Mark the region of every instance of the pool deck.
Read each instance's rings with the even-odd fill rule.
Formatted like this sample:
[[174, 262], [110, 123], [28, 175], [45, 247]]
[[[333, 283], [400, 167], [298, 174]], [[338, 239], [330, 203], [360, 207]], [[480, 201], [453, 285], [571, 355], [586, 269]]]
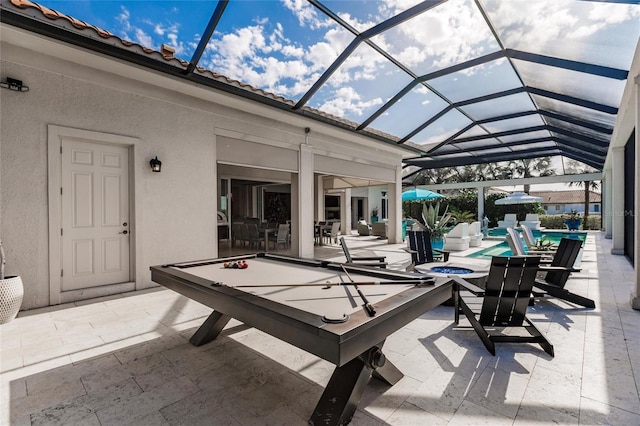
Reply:
[[[201, 347], [190, 346], [188, 339], [210, 312], [208, 308], [160, 287], [148, 290], [23, 312], [13, 322], [0, 326], [1, 349], [0, 416], [1, 425], [267, 425], [305, 425], [332, 371], [333, 365], [232, 320], [219, 339]], [[588, 233], [581, 271], [569, 279], [568, 287], [595, 300], [597, 308], [590, 310], [553, 299], [542, 300], [529, 310], [529, 316], [554, 345], [556, 357], [551, 358], [537, 346], [526, 344], [497, 344], [497, 356], [490, 356], [473, 330], [454, 328], [452, 307], [441, 306], [421, 316], [387, 339], [384, 352], [406, 376], [393, 387], [372, 379], [351, 425], [529, 425], [540, 424], [590, 425], [640, 425], [640, 311], [631, 310], [628, 299], [633, 285], [633, 269], [625, 257], [610, 255], [611, 243], [599, 232]], [[403, 269], [410, 263], [401, 243], [390, 245], [373, 237], [346, 236], [352, 254], [374, 251], [386, 257], [392, 269]], [[339, 245], [317, 247], [316, 257], [344, 261]], [[452, 254], [451, 258], [464, 264], [467, 251]], [[497, 241], [483, 241], [483, 249]]]

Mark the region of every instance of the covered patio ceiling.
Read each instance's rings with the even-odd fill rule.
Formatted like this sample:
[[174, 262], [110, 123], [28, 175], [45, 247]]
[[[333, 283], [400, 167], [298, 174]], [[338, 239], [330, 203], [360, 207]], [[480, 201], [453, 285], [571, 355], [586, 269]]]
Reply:
[[[437, 168], [562, 155], [602, 171], [622, 94], [640, 34], [640, 5], [638, 0], [509, 0], [349, 1], [317, 0], [177, 2], [103, 1], [80, 2], [43, 0], [39, 4], [24, 0], [2, 0], [1, 23], [9, 24], [207, 86], [226, 91], [346, 129], [390, 144], [406, 146], [410, 152], [405, 165], [420, 168]], [[163, 36], [154, 37], [151, 29], [145, 33], [144, 22], [152, 22], [159, 7], [172, 11], [171, 22], [165, 22]]]

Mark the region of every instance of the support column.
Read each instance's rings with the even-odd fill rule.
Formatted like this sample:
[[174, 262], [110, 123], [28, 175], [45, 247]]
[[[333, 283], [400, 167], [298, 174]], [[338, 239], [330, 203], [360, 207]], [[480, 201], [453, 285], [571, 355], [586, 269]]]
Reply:
[[325, 199], [324, 182], [323, 175], [317, 175], [315, 180], [316, 182], [316, 192], [314, 192], [316, 195], [316, 221], [325, 221]]
[[295, 226], [295, 232], [292, 230], [291, 250], [293, 255], [304, 258], [314, 258], [314, 182], [314, 165], [313, 148], [309, 145], [301, 144], [299, 154], [298, 173], [292, 175], [292, 226]]
[[341, 224], [340, 229], [340, 233], [343, 235], [349, 235], [352, 227], [351, 220], [352, 207], [351, 206], [351, 188], [346, 188], [340, 195], [340, 220]]
[[603, 197], [602, 201], [603, 203], [601, 211], [604, 216], [604, 223], [605, 239], [612, 239], [612, 221], [613, 217], [612, 200], [613, 189], [612, 180], [612, 170], [607, 168], [604, 172], [602, 183], [603, 187], [602, 193]]
[[640, 76], [634, 77], [635, 119], [635, 140], [629, 143], [635, 143], [635, 157], [634, 162], [635, 166], [634, 183], [634, 246], [634, 275], [635, 287], [630, 296], [630, 304], [633, 309], [640, 310], [640, 239], [638, 235], [640, 231], [640, 173], [637, 168], [640, 164]]
[[387, 198], [388, 200], [388, 218], [387, 231], [388, 243], [393, 244], [402, 243], [402, 207], [401, 203], [402, 189], [402, 170], [401, 166], [396, 166], [395, 181], [396, 182], [388, 184]]
[[478, 220], [481, 224], [483, 220], [485, 215], [485, 187], [481, 187], [479, 188], [478, 189], [477, 198], [478, 198], [477, 202], [478, 212]]
[[613, 215], [612, 226], [612, 248], [611, 253], [617, 255], [624, 255], [624, 194], [625, 190], [624, 173], [624, 146], [613, 148], [612, 152], [613, 156], [612, 169], [612, 175], [613, 179], [612, 186], [616, 189], [612, 193], [611, 215]]

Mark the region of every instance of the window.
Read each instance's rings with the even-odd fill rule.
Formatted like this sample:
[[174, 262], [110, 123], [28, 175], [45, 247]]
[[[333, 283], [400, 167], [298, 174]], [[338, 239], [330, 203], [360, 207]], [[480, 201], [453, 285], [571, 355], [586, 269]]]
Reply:
[[594, 204], [594, 212], [599, 213], [600, 211], [600, 204]]

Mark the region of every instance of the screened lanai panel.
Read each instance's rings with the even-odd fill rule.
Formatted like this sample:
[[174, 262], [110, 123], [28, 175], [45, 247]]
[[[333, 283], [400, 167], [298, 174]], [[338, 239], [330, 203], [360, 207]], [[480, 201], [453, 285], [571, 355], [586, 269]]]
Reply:
[[484, 135], [488, 134], [488, 132], [484, 129], [478, 125], [475, 125], [465, 132], [459, 135], [456, 139], [464, 138], [469, 137]]
[[500, 139], [502, 142], [507, 143], [528, 140], [532, 140], [542, 138], [546, 138], [550, 137], [550, 133], [546, 130], [539, 130], [537, 131], [532, 131], [515, 134], [511, 135], [501, 136]]
[[444, 149], [449, 146], [458, 150], [467, 151], [482, 149], [488, 147], [501, 144], [499, 140], [494, 138], [490, 138], [486, 139], [482, 139], [456, 143], [455, 141], [438, 149], [433, 151], [433, 153], [439, 153]]
[[[358, 46], [331, 76], [327, 81], [311, 98], [308, 105], [324, 112], [346, 118], [358, 123], [362, 122], [377, 110], [393, 96], [410, 83], [414, 79], [408, 74], [402, 70], [366, 43], [360, 43]], [[391, 128], [389, 134], [398, 135], [396, 129]]]
[[510, 48], [544, 55], [617, 68], [628, 69], [640, 34], [640, 9], [636, 5], [618, 4], [614, 1], [605, 2], [554, 0], [482, 0], [490, 19], [504, 44]]
[[[499, 144], [497, 147], [503, 148], [513, 152], [524, 149], [540, 149], [544, 148], [549, 149], [553, 149], [557, 147], [556, 143], [550, 140], [545, 141], [534, 142], [522, 141], [518, 143]], [[486, 147], [482, 147], [481, 149], [476, 149], [476, 151], [483, 152]], [[468, 152], [472, 152], [474, 150], [467, 149]]]
[[430, 152], [435, 155], [435, 154], [439, 155], [457, 153], [461, 151], [461, 150], [456, 147], [455, 145], [451, 144], [446, 144], [436, 150]]
[[470, 120], [457, 110], [451, 110], [412, 137], [411, 141], [420, 145], [425, 145], [425, 147], [431, 147], [441, 142], [472, 123]]
[[532, 115], [534, 114], [520, 117], [485, 123], [482, 126], [491, 132], [501, 132], [520, 128], [524, 128], [538, 126], [542, 126], [545, 124], [539, 115]]
[[571, 145], [576, 146], [584, 147], [586, 149], [592, 150], [599, 154], [606, 153], [608, 150], [608, 143], [604, 143], [600, 141], [594, 140], [589, 140], [584, 138], [574, 137], [571, 136], [553, 132], [551, 132], [552, 136]]
[[338, 15], [350, 25], [361, 33], [366, 30], [422, 2], [422, 0], [411, 0], [399, 2], [381, 2], [365, 0], [351, 0], [347, 1], [341, 0], [323, 0], [320, 2]]
[[[354, 38], [353, 34], [340, 26], [310, 4], [296, 4], [290, 2], [258, 1], [245, 0], [229, 2], [216, 28], [198, 65], [225, 76], [295, 101], [299, 100], [311, 87], [320, 75], [327, 69]], [[214, 3], [218, 2], [182, 2], [186, 8], [188, 4]], [[212, 17], [210, 12], [205, 19]], [[304, 31], [299, 30], [302, 24]], [[204, 31], [205, 25], [199, 31]]]
[[592, 155], [592, 153], [586, 152], [582, 150], [571, 147], [561, 147], [562, 151], [562, 155], [567, 158], [581, 162], [592, 167], [596, 169], [602, 169], [605, 160], [605, 156]]
[[591, 129], [583, 126], [577, 125], [562, 120], [554, 119], [556, 118], [547, 117], [546, 119], [548, 124], [551, 126], [568, 131], [574, 133], [578, 136], [580, 135], [584, 135], [588, 137], [596, 139], [601, 140], [608, 143], [609, 139], [611, 135], [611, 132], [603, 132]]
[[[448, 154], [440, 155], [436, 157], [432, 157], [440, 161], [449, 161], [462, 159], [467, 158], [467, 159], [473, 157], [473, 154], [470, 152], [459, 151], [452, 153]], [[422, 157], [425, 158], [430, 158], [428, 157]]]
[[408, 165], [404, 167], [403, 166], [401, 173], [403, 179], [408, 175], [412, 174], [420, 170], [421, 170], [421, 168], [417, 166], [412, 165]]
[[557, 113], [577, 119], [597, 124], [601, 126], [613, 128], [616, 119], [616, 115], [569, 103], [543, 96], [536, 95], [532, 95], [532, 97], [541, 110], [543, 110]]
[[527, 93], [519, 93], [506, 96], [463, 106], [459, 108], [477, 120], [490, 118], [520, 112], [535, 110], [535, 107]]
[[512, 152], [524, 152], [532, 150], [540, 150], [544, 149], [549, 150], [558, 149], [557, 143], [549, 141], [549, 142], [524, 143], [517, 145], [511, 145], [509, 146]]
[[[582, 121], [612, 129], [625, 81], [566, 69], [592, 63], [591, 71], [623, 78], [631, 63], [640, 32], [640, 5], [632, 0], [458, 0], [408, 1], [334, 0], [266, 1], [262, 0], [181, 2], [177, 1], [74, 1], [40, 0], [43, 4], [89, 23], [85, 26], [64, 17], [46, 14], [39, 6], [27, 1], [2, 2], [2, 22], [117, 58], [202, 86], [208, 86], [357, 132], [376, 128], [392, 136], [364, 134], [394, 145], [400, 140], [420, 144], [425, 152], [446, 142], [437, 152], [457, 153], [464, 145], [450, 145], [449, 138], [458, 140], [489, 132], [506, 132], [549, 124], [555, 138], [575, 138], [590, 146], [608, 142], [610, 134], [594, 126], [582, 125]], [[200, 71], [177, 73], [171, 67], [186, 67], [164, 50], [164, 60], [159, 52], [164, 44], [175, 48], [175, 57], [190, 61], [215, 11], [224, 9], [197, 64], [218, 74], [208, 81]], [[553, 138], [549, 131], [527, 132], [467, 142], [482, 143], [482, 149], [502, 149], [512, 143]], [[533, 111], [540, 108], [542, 119], [533, 114], [515, 118], [486, 121], [506, 115]], [[94, 25], [112, 32], [122, 40], [95, 34]], [[384, 105], [406, 87], [412, 88], [394, 104]], [[444, 100], [421, 85], [412, 85], [416, 78], [440, 93]], [[496, 95], [494, 99], [478, 102], [476, 98]], [[378, 32], [372, 36], [360, 33], [375, 28]], [[128, 44], [126, 39], [146, 48]], [[399, 19], [398, 14], [411, 10]]]
[[481, 164], [489, 162], [497, 162], [514, 160], [514, 156], [520, 159], [526, 159], [542, 157], [550, 157], [562, 155], [561, 149], [551, 148], [537, 151], [529, 150], [517, 153], [511, 152], [489, 155], [481, 155], [475, 156], [471, 155], [449, 156], [447, 158], [441, 157], [423, 157], [414, 159], [406, 160], [407, 163], [414, 164], [426, 169], [433, 168], [432, 169], [465, 165]]
[[620, 102], [626, 81], [559, 68], [523, 61], [513, 60], [514, 64], [517, 68], [526, 86], [547, 90], [551, 92], [574, 97], [610, 106], [616, 106]]
[[457, 72], [445, 75], [428, 81], [428, 83], [441, 93], [443, 93], [450, 101], [457, 102], [476, 98], [494, 93], [500, 92], [522, 86], [520, 80], [507, 60], [503, 58], [498, 60], [489, 62]]
[[[472, 0], [457, 0], [445, 2], [372, 38], [379, 45], [419, 76], [499, 50], [499, 46], [483, 19], [478, 9]], [[379, 4], [381, 8], [392, 7], [387, 5], [404, 4], [404, 2], [370, 2]]]
[[480, 151], [476, 151], [470, 152], [469, 153], [474, 156], [482, 156], [500, 154], [507, 154], [513, 151], [508, 147], [504, 147], [496, 146], [497, 147], [490, 148], [486, 148]]
[[393, 104], [382, 114], [371, 123], [370, 127], [392, 134], [400, 136], [406, 135], [413, 131], [420, 122], [424, 122], [431, 118], [446, 108], [448, 104], [441, 98], [428, 89], [423, 84], [418, 84], [398, 101]]

